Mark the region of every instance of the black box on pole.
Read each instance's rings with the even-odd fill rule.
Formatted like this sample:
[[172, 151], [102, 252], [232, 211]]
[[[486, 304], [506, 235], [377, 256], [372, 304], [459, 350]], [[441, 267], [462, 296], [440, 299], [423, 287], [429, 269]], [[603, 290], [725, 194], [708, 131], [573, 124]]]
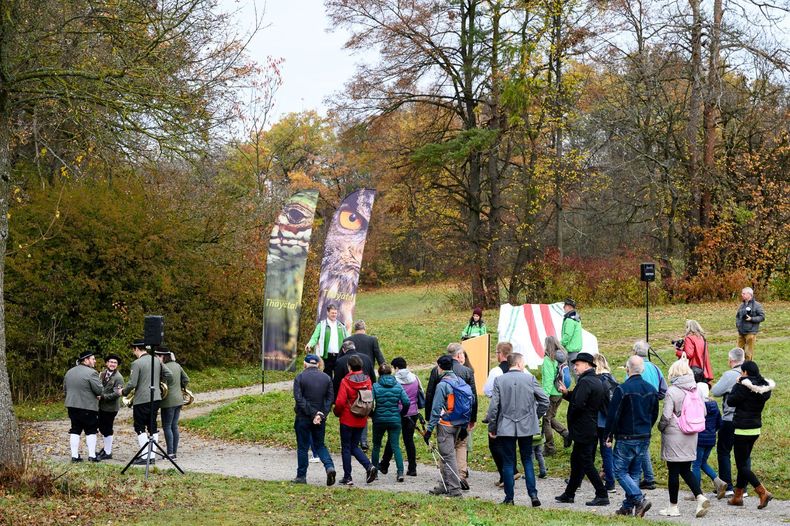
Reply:
[[144, 342], [146, 346], [160, 346], [163, 344], [164, 336], [164, 316], [148, 315], [144, 319]]
[[641, 263], [640, 268], [640, 280], [646, 282], [651, 282], [655, 281], [655, 263]]

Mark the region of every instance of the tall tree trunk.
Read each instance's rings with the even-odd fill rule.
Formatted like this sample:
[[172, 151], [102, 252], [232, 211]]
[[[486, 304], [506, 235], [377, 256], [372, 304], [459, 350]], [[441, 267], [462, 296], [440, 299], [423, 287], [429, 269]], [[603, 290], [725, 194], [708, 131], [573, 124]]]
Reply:
[[716, 176], [715, 148], [717, 140], [718, 106], [721, 93], [720, 64], [719, 54], [720, 50], [721, 28], [723, 13], [722, 0], [714, 0], [712, 25], [708, 36], [709, 42], [708, 73], [704, 99], [703, 116], [704, 140], [703, 173], [704, 182], [702, 186], [700, 208], [700, 227], [705, 228], [711, 225], [712, 207], [712, 183]]
[[[4, 89], [0, 85], [0, 468], [18, 466], [22, 465], [22, 454], [19, 430], [13, 410], [11, 391], [7, 366], [5, 326], [4, 279], [4, 267], [7, 241], [9, 229], [9, 213], [10, 177], [11, 172], [9, 119], [7, 115], [7, 96]], [[0, 83], [4, 83], [4, 79], [0, 79]]]
[[563, 121], [562, 80], [562, 54], [561, 50], [562, 44], [561, 38], [562, 20], [562, 3], [557, 1], [557, 11], [553, 18], [553, 37], [554, 43], [553, 47], [554, 53], [553, 61], [555, 78], [555, 110], [556, 114], [555, 147], [556, 158], [555, 175], [556, 238], [556, 243], [560, 264], [564, 256], [563, 223], [563, 197], [562, 193], [563, 173]]
[[689, 100], [688, 121], [686, 130], [687, 152], [687, 168], [691, 198], [691, 204], [688, 209], [686, 235], [686, 250], [687, 272], [690, 276], [697, 275], [699, 268], [699, 263], [696, 249], [700, 241], [700, 234], [701, 220], [700, 215], [702, 198], [701, 194], [704, 186], [701, 175], [700, 164], [700, 152], [698, 135], [702, 122], [703, 87], [702, 82], [702, 17], [700, 7], [700, 0], [689, 0], [692, 14], [691, 39], [691, 62], [690, 67], [691, 91]]

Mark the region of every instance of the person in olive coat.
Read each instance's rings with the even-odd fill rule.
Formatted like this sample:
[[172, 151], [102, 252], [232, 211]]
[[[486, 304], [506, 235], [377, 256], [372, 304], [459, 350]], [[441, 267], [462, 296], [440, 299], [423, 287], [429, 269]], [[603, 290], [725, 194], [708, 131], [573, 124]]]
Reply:
[[176, 460], [179, 440], [179, 430], [178, 425], [180, 414], [184, 401], [182, 390], [189, 384], [189, 378], [179, 363], [175, 361], [174, 355], [165, 347], [161, 347], [155, 352], [163, 363], [165, 369], [170, 370], [171, 376], [167, 381], [168, 389], [167, 395], [161, 402], [161, 408], [162, 424], [165, 436], [167, 455]]
[[80, 438], [83, 431], [85, 433], [89, 460], [97, 463], [96, 452], [98, 421], [99, 397], [102, 393], [102, 387], [98, 373], [95, 369], [95, 357], [93, 351], [85, 351], [80, 354], [76, 365], [67, 372], [63, 381], [65, 397], [65, 403], [71, 423], [69, 432], [70, 438], [71, 462], [81, 462], [82, 458], [79, 454]]
[[121, 392], [124, 385], [124, 379], [118, 368], [121, 362], [120, 356], [110, 353], [105, 359], [105, 368], [99, 376], [103, 387], [99, 402], [98, 427], [103, 437], [103, 445], [97, 456], [98, 460], [112, 460], [112, 455], [114, 431], [113, 427], [114, 421], [120, 408], [120, 402]]

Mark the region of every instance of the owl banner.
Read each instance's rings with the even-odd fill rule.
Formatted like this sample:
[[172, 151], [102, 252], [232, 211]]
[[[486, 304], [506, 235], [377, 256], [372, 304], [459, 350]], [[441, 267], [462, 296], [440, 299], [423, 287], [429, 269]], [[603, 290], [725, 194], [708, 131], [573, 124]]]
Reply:
[[264, 313], [262, 342], [264, 370], [287, 370], [292, 368], [297, 354], [297, 343], [304, 277], [310, 239], [318, 194], [316, 190], [299, 191], [291, 197], [276, 220], [269, 239], [264, 299]]
[[343, 201], [335, 213], [327, 233], [319, 280], [318, 321], [325, 319], [327, 306], [333, 303], [338, 309], [338, 319], [351, 331], [351, 326], [363, 254], [372, 208], [376, 193], [373, 189], [360, 189], [348, 195]]

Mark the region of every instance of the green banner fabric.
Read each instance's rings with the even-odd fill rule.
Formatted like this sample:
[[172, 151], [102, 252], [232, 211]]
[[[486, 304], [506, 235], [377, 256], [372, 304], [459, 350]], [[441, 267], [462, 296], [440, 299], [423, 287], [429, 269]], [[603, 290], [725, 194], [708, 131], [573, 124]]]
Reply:
[[350, 332], [363, 253], [376, 190], [370, 189], [360, 189], [348, 195], [334, 214], [331, 224], [327, 233], [319, 280], [318, 321], [326, 319], [326, 308], [330, 303], [338, 307], [338, 318]]
[[269, 240], [264, 299], [264, 310], [262, 344], [263, 370], [289, 370], [293, 368], [297, 352], [297, 343], [305, 269], [318, 195], [317, 190], [308, 190], [295, 193], [284, 206], [273, 227]]

